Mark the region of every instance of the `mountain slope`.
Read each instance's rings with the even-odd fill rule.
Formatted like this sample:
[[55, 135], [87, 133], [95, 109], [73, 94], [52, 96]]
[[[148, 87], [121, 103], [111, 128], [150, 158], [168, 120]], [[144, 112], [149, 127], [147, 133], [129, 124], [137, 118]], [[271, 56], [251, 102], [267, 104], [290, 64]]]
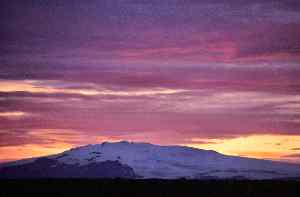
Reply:
[[222, 155], [214, 151], [204, 150], [179, 146], [161, 146], [144, 143], [131, 143], [124, 141], [115, 143], [105, 143], [80, 147], [69, 150], [62, 153], [36, 159], [22, 160], [0, 166], [0, 178], [19, 178], [43, 178], [47, 177], [62, 178], [112, 178], [116, 177], [127, 178], [157, 178], [172, 179], [185, 177], [186, 178], [201, 179], [224, 178], [247, 179], [276, 179], [296, 177], [300, 177], [300, 165], [290, 164], [270, 161], [229, 156]]

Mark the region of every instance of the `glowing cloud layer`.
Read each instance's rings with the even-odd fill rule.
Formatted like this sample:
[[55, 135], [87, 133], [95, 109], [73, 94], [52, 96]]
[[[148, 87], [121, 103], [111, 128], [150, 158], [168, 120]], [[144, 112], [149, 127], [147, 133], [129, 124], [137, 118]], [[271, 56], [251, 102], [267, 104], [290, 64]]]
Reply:
[[298, 139], [300, 132], [300, 0], [279, 1], [273, 0], [233, 1], [217, 0], [171, 0], [157, 1], [114, 0], [68, 1], [11, 0], [0, 2], [1, 23], [0, 40], [0, 161], [55, 153], [76, 146], [108, 140], [121, 140], [144, 141], [161, 144], [185, 144], [198, 147], [214, 149], [227, 154], [276, 159], [299, 162]]

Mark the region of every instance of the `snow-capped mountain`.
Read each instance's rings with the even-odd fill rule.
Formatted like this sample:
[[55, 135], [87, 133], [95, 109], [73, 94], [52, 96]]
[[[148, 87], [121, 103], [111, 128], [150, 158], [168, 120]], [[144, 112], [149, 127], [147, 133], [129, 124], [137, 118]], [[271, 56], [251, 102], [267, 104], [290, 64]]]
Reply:
[[45, 157], [17, 161], [1, 165], [0, 168], [0, 178], [113, 178], [117, 177], [126, 178], [151, 178], [174, 179], [180, 178], [195, 179], [222, 179], [226, 178], [243, 179], [269, 179], [300, 178], [300, 165], [263, 160], [223, 155], [214, 151], [191, 148], [182, 146], [161, 146], [144, 143], [132, 143], [123, 141], [114, 143], [105, 142], [101, 144], [89, 145], [71, 149], [62, 153]]

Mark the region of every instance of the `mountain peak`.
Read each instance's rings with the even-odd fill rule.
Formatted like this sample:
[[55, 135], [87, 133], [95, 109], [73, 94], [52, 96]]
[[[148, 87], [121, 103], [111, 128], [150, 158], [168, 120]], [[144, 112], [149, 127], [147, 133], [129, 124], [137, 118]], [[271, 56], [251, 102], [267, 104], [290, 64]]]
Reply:
[[128, 144], [126, 145], [130, 144], [133, 144], [135, 142], [131, 142], [124, 140], [120, 141], [105, 141], [100, 144], [106, 145], [104, 144], [116, 144], [114, 145], [123, 144]]
[[100, 144], [100, 145], [104, 146], [102, 145], [109, 145], [107, 144], [115, 146], [121, 145], [122, 146], [126, 145], [125, 146], [129, 145], [134, 146], [159, 146], [161, 145], [155, 145], [150, 143], [144, 142], [139, 142], [129, 141], [123, 140], [121, 141], [105, 141]]

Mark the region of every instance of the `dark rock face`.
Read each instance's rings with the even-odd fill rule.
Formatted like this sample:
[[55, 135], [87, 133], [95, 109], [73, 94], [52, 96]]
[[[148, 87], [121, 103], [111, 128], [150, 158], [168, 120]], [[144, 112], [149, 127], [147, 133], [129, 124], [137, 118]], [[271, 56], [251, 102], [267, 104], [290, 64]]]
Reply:
[[137, 177], [132, 168], [126, 165], [121, 164], [119, 161], [107, 161], [95, 163], [96, 162], [85, 165], [74, 165], [64, 164], [60, 163], [55, 160], [47, 158], [40, 158], [34, 162], [26, 164], [15, 166], [11, 166], [0, 169], [0, 178], [3, 179], [28, 179], [51, 178], [128, 178], [132, 179]]

